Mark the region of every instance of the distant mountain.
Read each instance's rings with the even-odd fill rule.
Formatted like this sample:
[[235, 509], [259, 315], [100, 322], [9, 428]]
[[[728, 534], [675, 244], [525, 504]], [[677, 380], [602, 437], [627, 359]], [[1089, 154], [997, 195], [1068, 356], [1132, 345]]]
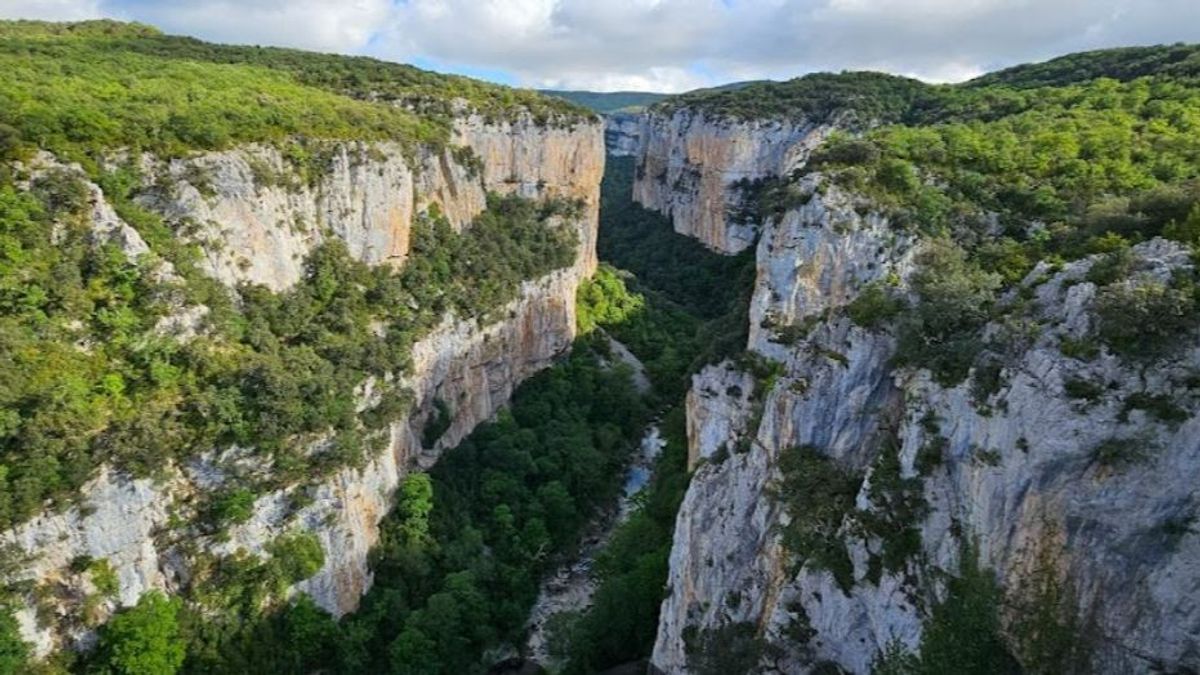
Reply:
[[629, 108], [643, 108], [666, 98], [668, 94], [661, 93], [628, 91], [618, 92], [598, 92], [554, 90], [543, 90], [539, 93], [564, 99], [591, 109], [602, 114], [606, 114]]
[[687, 94], [708, 93], [736, 90], [761, 81], [746, 81], [725, 84], [710, 88], [693, 90], [682, 94], [625, 91], [619, 92], [594, 92], [578, 90], [539, 90], [542, 94], [563, 99], [591, 109], [601, 114], [606, 114], [622, 111], [632, 111], [648, 107], [665, 99]]

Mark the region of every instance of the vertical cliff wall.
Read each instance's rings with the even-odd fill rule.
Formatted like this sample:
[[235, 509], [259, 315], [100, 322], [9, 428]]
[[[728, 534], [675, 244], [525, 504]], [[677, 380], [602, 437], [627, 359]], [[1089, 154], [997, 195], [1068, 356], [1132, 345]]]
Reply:
[[[1096, 284], [1087, 278], [1096, 256], [1055, 269], [1040, 264], [1003, 302], [1015, 307], [983, 332], [1008, 350], [992, 381], [982, 372], [953, 387], [940, 384], [922, 367], [895, 367], [896, 339], [890, 328], [857, 326], [845, 309], [871, 281], [895, 284], [902, 293], [921, 242], [903, 233], [864, 201], [810, 176], [803, 182], [813, 195], [808, 203], [765, 225], [759, 243], [748, 349], [759, 361], [755, 373], [728, 362], [697, 374], [688, 401], [689, 455], [696, 469], [678, 516], [653, 664], [667, 673], [688, 673], [714, 653], [757, 644], [761, 672], [808, 672], [833, 664], [855, 674], [870, 672], [872, 663], [890, 645], [916, 650], [932, 609], [947, 596], [946, 578], [960, 571], [962, 551], [973, 550], [981, 565], [995, 573], [1006, 597], [1001, 611], [1006, 633], [1015, 645], [1028, 638], [1019, 621], [1044, 602], [1032, 579], [1050, 578], [1064, 596], [1093, 672], [1186, 672], [1200, 667], [1200, 614], [1193, 603], [1200, 566], [1200, 540], [1190, 528], [1195, 508], [1192, 480], [1200, 460], [1200, 399], [1188, 374], [1200, 367], [1200, 352], [1190, 343], [1150, 363], [1109, 354], [1082, 356], [1062, 346], [1085, 341], [1095, 328]], [[828, 460], [854, 483], [854, 497], [845, 504], [808, 504], [809, 511], [792, 511], [779, 492], [786, 476], [817, 469], [787, 460], [803, 451]], [[1186, 249], [1156, 239], [1135, 247], [1131, 288], [1192, 270]], [[784, 532], [834, 508], [834, 561], [787, 548]], [[1079, 382], [1099, 383], [1093, 397], [1081, 398]], [[1154, 400], [1171, 412], [1169, 418], [1138, 403]], [[1113, 460], [1113, 448], [1125, 448], [1139, 459]]]
[[[412, 367], [400, 380], [416, 397], [410, 416], [392, 422], [364, 466], [346, 468], [313, 484], [292, 485], [255, 497], [250, 518], [217, 536], [195, 525], [197, 503], [226, 484], [229, 467], [264, 472], [243, 450], [218, 448], [183, 466], [164, 466], [156, 478], [135, 479], [104, 466], [84, 488], [74, 508], [42, 514], [0, 536], [20, 562], [15, 577], [39, 589], [16, 614], [24, 635], [42, 655], [64, 646], [86, 645], [97, 622], [152, 588], [174, 591], [188, 582], [198, 559], [243, 551], [266, 556], [275, 537], [298, 530], [314, 534], [320, 542], [326, 559], [318, 573], [294, 587], [337, 616], [353, 610], [372, 581], [367, 559], [397, 486], [408, 471], [427, 467], [506, 402], [517, 384], [561, 355], [575, 337], [575, 292], [580, 281], [594, 270], [599, 185], [605, 160], [600, 123], [539, 124], [527, 115], [500, 123], [469, 116], [456, 122], [455, 147], [404, 157], [396, 145], [349, 143], [322, 145], [319, 171], [303, 172], [275, 148], [252, 146], [165, 162], [149, 157], [141, 159], [149, 175], [170, 177], [147, 185], [137, 200], [164, 216], [182, 238], [202, 244], [202, 271], [228, 284], [253, 281], [280, 291], [299, 281], [304, 256], [328, 236], [342, 239], [353, 256], [372, 264], [404, 264], [413, 216], [435, 206], [460, 230], [486, 207], [486, 192], [515, 193], [534, 198], [563, 197], [581, 201], [580, 214], [558, 225], [577, 229], [580, 244], [572, 266], [524, 283], [517, 299], [484, 324], [471, 317], [450, 316], [412, 347]], [[93, 184], [93, 231], [133, 257], [150, 250], [133, 229], [123, 223]], [[85, 624], [83, 604], [96, 596], [93, 579], [73, 567], [82, 559], [107, 560], [119, 582], [119, 593], [91, 610]], [[421, 432], [437, 401], [452, 411], [449, 426], [433, 447], [422, 448]], [[189, 334], [204, 308], [190, 308], [173, 317], [176, 333]], [[367, 381], [359, 393], [363, 408], [375, 403], [375, 382]]]
[[830, 126], [787, 120], [744, 120], [715, 117], [687, 108], [679, 108], [672, 111], [652, 110], [641, 118], [637, 151], [638, 163], [633, 193], [634, 200], [671, 218], [676, 231], [694, 237], [719, 253], [734, 254], [753, 245], [760, 224], [739, 218], [736, 213], [745, 198], [745, 187], [755, 180], [788, 174], [806, 159], [810, 151], [830, 130]]
[[607, 150], [610, 155], [620, 157], [637, 156], [639, 149], [643, 124], [641, 113], [617, 111], [605, 115], [605, 141]]

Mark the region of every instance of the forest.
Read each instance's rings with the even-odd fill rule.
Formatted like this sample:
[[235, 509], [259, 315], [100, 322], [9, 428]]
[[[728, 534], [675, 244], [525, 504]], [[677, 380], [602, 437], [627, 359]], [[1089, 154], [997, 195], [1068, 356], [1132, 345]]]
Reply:
[[328, 140], [390, 140], [411, 146], [448, 144], [455, 101], [465, 102], [469, 109], [495, 120], [528, 113], [538, 124], [569, 124], [591, 118], [591, 113], [564, 100], [368, 58], [321, 54], [284, 49], [209, 44], [192, 38], [168, 36], [148, 26], [110, 21], [59, 23], [0, 21], [0, 63], [6, 74], [0, 90], [0, 158], [20, 158], [36, 148], [52, 151], [61, 157], [90, 164], [116, 148], [174, 156], [196, 149], [222, 149], [241, 142], [278, 143], [300, 136]]

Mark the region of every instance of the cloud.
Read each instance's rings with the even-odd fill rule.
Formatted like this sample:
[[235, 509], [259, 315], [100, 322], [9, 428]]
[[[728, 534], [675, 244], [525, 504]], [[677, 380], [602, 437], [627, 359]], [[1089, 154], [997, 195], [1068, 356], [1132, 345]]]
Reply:
[[97, 18], [103, 16], [100, 5], [100, 0], [0, 0], [0, 17], [64, 21], [71, 21]]
[[202, 36], [206, 39], [223, 42], [285, 46], [325, 51], [352, 52], [364, 48], [380, 26], [386, 22], [394, 7], [390, 0], [200, 0], [183, 1], [156, 0], [106, 0], [106, 7], [124, 16], [155, 25], [168, 32]]
[[674, 91], [743, 79], [784, 78], [816, 70], [881, 70], [936, 81], [961, 81], [992, 69], [1084, 49], [1133, 44], [1200, 40], [1200, 3], [1195, 0], [632, 0], [601, 2], [589, 0], [409, 0], [397, 7], [374, 50], [397, 59], [421, 55], [452, 66], [485, 64], [512, 72], [520, 82], [535, 86], [571, 87], [607, 90], [629, 88]]
[[71, 0], [0, 0], [0, 15], [66, 19], [102, 15], [145, 21], [167, 30], [220, 41], [283, 45], [330, 51], [365, 53], [465, 72], [503, 73], [525, 86], [676, 91], [737, 80], [791, 77], [816, 70], [881, 70], [936, 81], [959, 81], [996, 68], [1084, 49], [1182, 41], [1200, 42], [1200, 0]]

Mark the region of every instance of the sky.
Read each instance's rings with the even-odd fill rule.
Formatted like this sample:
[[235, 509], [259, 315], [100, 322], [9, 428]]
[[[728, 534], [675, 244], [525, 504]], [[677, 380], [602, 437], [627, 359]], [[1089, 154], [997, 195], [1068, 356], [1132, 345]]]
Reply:
[[372, 56], [527, 87], [674, 92], [748, 79], [785, 79], [813, 71], [878, 70], [937, 82], [960, 81], [1001, 67], [1102, 47], [1200, 41], [1200, 0], [0, 0], [0, 17], [69, 20], [105, 17], [149, 23], [170, 33], [191, 35], [212, 41], [282, 46]]

